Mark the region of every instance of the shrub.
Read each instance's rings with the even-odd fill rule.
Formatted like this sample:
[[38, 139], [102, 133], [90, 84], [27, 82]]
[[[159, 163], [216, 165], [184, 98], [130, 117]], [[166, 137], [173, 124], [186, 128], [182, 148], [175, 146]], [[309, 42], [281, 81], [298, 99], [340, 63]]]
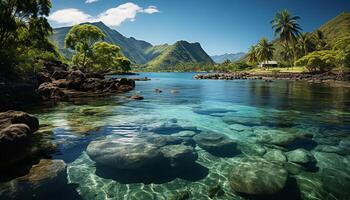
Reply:
[[305, 56], [304, 56], [295, 62], [295, 65], [301, 66], [305, 66], [306, 69], [311, 72], [315, 72], [318, 71], [323, 72], [328, 71], [336, 67], [338, 61], [337, 56], [338, 58], [338, 52], [336, 51], [328, 50], [325, 50], [321, 51], [317, 51], [310, 53]]

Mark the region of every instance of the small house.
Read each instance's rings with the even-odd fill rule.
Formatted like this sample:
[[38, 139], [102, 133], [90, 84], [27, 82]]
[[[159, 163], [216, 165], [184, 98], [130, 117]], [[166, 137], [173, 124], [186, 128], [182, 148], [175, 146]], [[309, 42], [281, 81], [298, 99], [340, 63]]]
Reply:
[[278, 65], [277, 61], [264, 61], [266, 62], [261, 62], [259, 65], [259, 67], [277, 67]]

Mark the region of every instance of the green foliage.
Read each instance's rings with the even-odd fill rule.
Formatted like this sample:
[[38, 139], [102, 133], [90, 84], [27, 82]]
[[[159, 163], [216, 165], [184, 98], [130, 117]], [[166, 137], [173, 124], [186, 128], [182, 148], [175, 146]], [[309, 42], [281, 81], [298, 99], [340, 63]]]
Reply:
[[31, 1], [15, 0], [2, 0], [0, 3], [0, 58], [0, 72], [9, 77], [21, 78], [42, 68], [42, 61], [49, 59], [59, 59], [61, 58], [55, 46], [50, 42], [48, 38], [52, 31], [52, 30], [46, 18], [50, 12], [51, 2], [50, 0]]
[[342, 13], [326, 23], [319, 28], [319, 30], [321, 30], [323, 32], [325, 40], [331, 45], [332, 45], [338, 40], [341, 38], [345, 37], [350, 34], [350, 25], [349, 27], [350, 21], [350, 12], [344, 12]]
[[92, 68], [93, 66], [93, 71], [106, 71], [112, 69], [116, 69], [118, 65], [118, 61], [117, 59], [119, 55], [120, 57], [120, 49], [118, 46], [104, 42], [98, 42], [94, 44], [92, 49], [93, 55], [92, 57], [93, 61]]
[[76, 54], [73, 59], [73, 63], [79, 68], [83, 69], [87, 66], [93, 55], [92, 50], [93, 46], [97, 41], [102, 40], [105, 36], [101, 30], [97, 27], [89, 24], [84, 24], [86, 25], [77, 25], [72, 28], [67, 35], [65, 39], [65, 45], [66, 47], [76, 51]]
[[321, 71], [321, 72], [328, 71], [335, 67], [338, 61], [338, 53], [340, 52], [329, 50], [325, 50], [321, 51], [315, 51], [297, 60], [295, 64], [299, 66], [305, 66], [308, 71], [312, 72]]
[[118, 65], [116, 66], [118, 66], [117, 70], [121, 70], [123, 72], [127, 72], [131, 70], [131, 62], [128, 58], [121, 56], [122, 57], [118, 57], [117, 60]]
[[248, 55], [248, 62], [252, 64], [257, 64], [258, 62], [257, 47], [255, 46], [251, 46], [250, 48], [247, 57]]
[[262, 38], [257, 45], [257, 57], [259, 62], [266, 62], [273, 59], [273, 53], [274, 49], [273, 44], [268, 42], [268, 39], [264, 38]]
[[288, 10], [284, 10], [282, 11], [277, 13], [274, 18], [271, 22], [272, 26], [275, 31], [275, 35], [279, 37], [280, 40], [284, 43], [290, 44], [296, 42], [297, 38], [300, 34], [301, 28], [297, 21], [298, 19], [299, 21], [300, 17], [291, 15]]

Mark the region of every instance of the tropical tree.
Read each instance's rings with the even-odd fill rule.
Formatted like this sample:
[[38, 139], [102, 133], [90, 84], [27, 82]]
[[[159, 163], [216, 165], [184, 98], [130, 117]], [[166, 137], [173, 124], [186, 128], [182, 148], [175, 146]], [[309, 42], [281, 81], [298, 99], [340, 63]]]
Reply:
[[119, 57], [117, 58], [118, 64], [118, 65], [123, 72], [127, 72], [131, 70], [131, 61], [125, 57]]
[[315, 42], [316, 46], [316, 49], [319, 50], [325, 50], [329, 49], [329, 44], [327, 42], [323, 32], [322, 31], [318, 29], [319, 30], [316, 30], [313, 36], [314, 36], [313, 38]]
[[250, 47], [249, 51], [247, 57], [248, 55], [248, 61], [250, 64], [254, 64], [258, 63], [257, 51], [257, 47], [253, 45], [253, 46]]
[[[51, 0], [30, 0], [25, 1], [21, 0], [1, 0], [0, 3], [0, 67], [0, 73], [2, 72], [8, 75], [13, 72], [24, 71], [23, 65], [30, 66], [33, 70], [32, 66], [40, 60], [43, 54], [48, 55], [46, 51], [50, 51], [58, 56], [58, 52], [55, 52], [55, 46], [49, 41], [48, 37], [52, 30], [46, 18], [49, 14], [51, 6]], [[31, 57], [29, 60], [28, 57], [34, 55], [35, 58]]]
[[306, 33], [302, 33], [298, 38], [297, 44], [296, 46], [296, 50], [299, 58], [307, 54], [313, 50], [313, 44], [311, 40], [307, 34]]
[[299, 36], [302, 29], [298, 23], [298, 20], [301, 18], [298, 16], [292, 16], [288, 10], [284, 10], [282, 11], [277, 13], [274, 18], [271, 22], [273, 28], [275, 32], [275, 36], [278, 36], [282, 42], [289, 44], [294, 43], [297, 41], [297, 37]]
[[259, 62], [267, 63], [270, 59], [271, 61], [273, 57], [273, 53], [274, 49], [273, 44], [269, 42], [267, 38], [262, 38], [257, 45], [257, 57]]
[[92, 51], [93, 53], [93, 70], [96, 71], [107, 71], [115, 68], [119, 65], [117, 58], [122, 55], [120, 53], [120, 49], [118, 46], [104, 42], [98, 42], [93, 45]]
[[280, 53], [280, 57], [281, 55], [282, 59], [288, 63], [288, 68], [291, 64], [292, 65], [294, 53], [293, 47], [292, 49], [288, 44], [284, 43], [281, 44], [282, 50]]
[[[284, 43], [294, 49], [296, 47], [297, 39], [300, 34], [302, 30], [302, 29], [298, 23], [298, 20], [301, 18], [298, 16], [292, 16], [288, 10], [282, 10], [284, 11], [277, 12], [274, 18], [271, 22], [273, 28], [275, 33], [275, 36], [278, 36], [281, 42]], [[293, 60], [295, 60], [296, 55], [294, 50]]]
[[[74, 55], [73, 62], [79, 67], [84, 69], [86, 66], [88, 59], [92, 57], [93, 56], [92, 51], [93, 45], [97, 42], [103, 39], [104, 39], [105, 36], [102, 31], [98, 27], [88, 24], [84, 24], [86, 25], [79, 25], [73, 26], [67, 35], [65, 39], [65, 45], [66, 47], [76, 51], [76, 54]], [[82, 57], [81, 59], [79, 58]]]

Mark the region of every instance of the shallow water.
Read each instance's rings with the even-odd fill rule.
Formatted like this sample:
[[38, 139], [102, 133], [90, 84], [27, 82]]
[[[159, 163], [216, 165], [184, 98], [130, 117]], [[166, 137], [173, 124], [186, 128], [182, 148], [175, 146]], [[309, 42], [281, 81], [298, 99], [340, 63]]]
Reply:
[[[280, 81], [266, 82], [259, 80], [192, 80], [193, 73], [141, 73], [141, 77], [150, 77], [152, 81], [138, 82], [135, 90], [129, 93], [98, 99], [88, 99], [65, 103], [50, 108], [37, 107], [27, 110], [39, 117], [41, 123], [54, 132], [48, 139], [58, 145], [59, 151], [52, 155], [52, 159], [63, 159], [68, 167], [55, 177], [38, 183], [14, 180], [1, 184], [0, 192], [2, 198], [31, 199], [150, 199], [172, 199], [186, 192], [190, 195], [189, 199], [209, 199], [208, 189], [219, 186], [223, 190], [223, 194], [213, 199], [231, 199], [272, 198], [271, 196], [249, 196], [234, 192], [230, 186], [230, 177], [232, 168], [240, 164], [245, 158], [256, 159], [264, 158], [264, 153], [257, 153], [257, 149], [269, 152], [278, 148], [285, 154], [295, 149], [304, 148], [316, 159], [313, 167], [304, 167], [297, 172], [288, 171], [288, 180], [283, 190], [272, 197], [279, 199], [349, 199], [350, 175], [350, 88], [332, 87], [324, 85], [301, 82]], [[91, 141], [118, 138], [134, 138], [141, 134], [171, 135], [183, 130], [191, 130], [200, 134], [204, 132], [223, 134], [237, 142], [240, 153], [233, 156], [214, 155], [196, 145], [195, 149], [198, 154], [196, 165], [178, 173], [159, 172], [154, 176], [146, 177], [146, 180], [139, 177], [133, 178], [119, 174], [108, 173], [98, 167], [94, 161], [87, 155], [86, 148]], [[260, 141], [267, 134], [287, 134], [313, 134], [312, 143], [293, 144], [292, 149], [282, 148], [278, 145], [271, 145], [271, 141]], [[133, 101], [126, 97], [138, 92], [146, 98], [141, 101]], [[156, 88], [162, 89], [162, 93], [155, 93]], [[174, 126], [164, 126], [170, 123]]]

